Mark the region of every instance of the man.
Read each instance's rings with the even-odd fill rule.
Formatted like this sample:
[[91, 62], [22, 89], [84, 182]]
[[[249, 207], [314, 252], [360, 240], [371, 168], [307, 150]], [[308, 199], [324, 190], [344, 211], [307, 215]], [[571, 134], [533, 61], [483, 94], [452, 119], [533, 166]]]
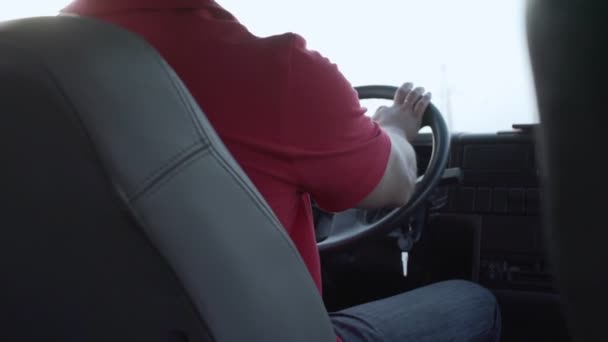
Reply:
[[[93, 17], [113, 23], [139, 34], [154, 46], [183, 80], [228, 148], [270, 205], [298, 249], [320, 291], [321, 285], [319, 258], [312, 222], [310, 195], [326, 210], [339, 211], [354, 207], [375, 208], [404, 205], [413, 191], [416, 175], [416, 159], [411, 143], [420, 128], [421, 117], [432, 96], [406, 82], [397, 92], [393, 106], [381, 108], [372, 119], [366, 117], [355, 92], [336, 67], [318, 53], [307, 50], [303, 39], [293, 33], [265, 38], [255, 37], [230, 14], [212, 0], [75, 0], [64, 12]], [[495, 300], [489, 292], [473, 284], [461, 281], [441, 283], [405, 294], [332, 314], [336, 333], [345, 342], [368, 341], [469, 341], [496, 341], [500, 328], [498, 309]]]

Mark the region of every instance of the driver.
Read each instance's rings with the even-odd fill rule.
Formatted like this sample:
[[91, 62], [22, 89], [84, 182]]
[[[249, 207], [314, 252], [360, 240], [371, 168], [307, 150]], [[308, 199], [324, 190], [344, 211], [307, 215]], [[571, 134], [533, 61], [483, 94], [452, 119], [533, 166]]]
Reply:
[[[392, 106], [380, 108], [372, 119], [366, 116], [355, 91], [335, 65], [318, 53], [307, 49], [304, 39], [292, 33], [264, 38], [254, 36], [229, 13], [212, 0], [75, 0], [63, 12], [93, 17], [116, 24], [139, 34], [155, 47], [185, 83], [230, 151], [268, 202], [298, 249], [317, 287], [321, 291], [321, 273], [312, 220], [310, 195], [327, 211], [340, 211], [353, 207], [376, 208], [405, 205], [414, 190], [416, 178], [416, 157], [411, 144], [420, 128], [422, 114], [430, 103], [431, 95], [422, 88], [407, 82], [397, 90]], [[447, 281], [392, 297], [330, 314], [336, 333], [344, 342], [375, 341], [493, 341], [498, 339], [500, 324], [498, 305], [491, 293], [477, 285], [463, 281]], [[407, 33], [396, 37], [407, 41]], [[260, 8], [260, 13], [271, 10]]]

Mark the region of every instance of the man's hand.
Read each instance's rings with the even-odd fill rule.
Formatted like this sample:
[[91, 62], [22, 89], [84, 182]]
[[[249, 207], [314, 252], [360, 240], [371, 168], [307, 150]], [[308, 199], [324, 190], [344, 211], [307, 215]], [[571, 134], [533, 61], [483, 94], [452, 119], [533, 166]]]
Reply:
[[407, 82], [396, 91], [393, 105], [389, 107], [380, 107], [373, 117], [385, 131], [391, 140], [391, 154], [383, 178], [374, 190], [359, 204], [359, 208], [373, 208], [396, 207], [405, 205], [414, 192], [417, 174], [416, 155], [411, 143], [416, 137], [420, 128], [423, 115], [431, 100], [431, 93], [425, 93], [424, 87], [413, 89], [413, 84]]
[[431, 100], [431, 93], [425, 93], [425, 89], [421, 87], [413, 88], [413, 83], [405, 83], [396, 92], [393, 105], [389, 107], [385, 106], [380, 107], [372, 117], [383, 129], [389, 131], [399, 130], [406, 138], [410, 143], [415, 139], [419, 132], [423, 115]]

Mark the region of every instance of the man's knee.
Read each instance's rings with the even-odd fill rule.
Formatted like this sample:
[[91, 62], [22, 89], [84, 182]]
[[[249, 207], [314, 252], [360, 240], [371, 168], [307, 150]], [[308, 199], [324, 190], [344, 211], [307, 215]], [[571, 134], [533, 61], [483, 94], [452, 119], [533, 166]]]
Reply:
[[467, 310], [463, 310], [469, 318], [470, 321], [475, 322], [480, 325], [482, 338], [478, 339], [484, 341], [498, 341], [501, 331], [501, 317], [500, 308], [497, 300], [493, 293], [487, 289], [473, 282], [461, 280], [451, 280], [436, 284], [447, 288], [461, 299], [461, 305]]
[[484, 300], [494, 305], [497, 303], [495, 297], [491, 291], [484, 287], [476, 283], [470, 281], [464, 280], [449, 280], [435, 284], [437, 285], [441, 284], [443, 286], [449, 287], [453, 291], [457, 291], [461, 294], [469, 295], [480, 298], [478, 300]]

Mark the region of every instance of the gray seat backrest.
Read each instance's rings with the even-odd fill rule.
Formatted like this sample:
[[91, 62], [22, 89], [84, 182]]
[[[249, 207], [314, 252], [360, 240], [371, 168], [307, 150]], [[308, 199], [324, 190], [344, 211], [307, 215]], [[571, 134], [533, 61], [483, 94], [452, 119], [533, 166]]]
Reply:
[[301, 258], [266, 203], [230, 155], [176, 74], [145, 41], [122, 29], [90, 19], [71, 17], [50, 17], [16, 21], [0, 24], [0, 128], [2, 236], [0, 240], [0, 269], [3, 279], [0, 288], [0, 341], [276, 341], [303, 342], [336, 341], [326, 310]]

